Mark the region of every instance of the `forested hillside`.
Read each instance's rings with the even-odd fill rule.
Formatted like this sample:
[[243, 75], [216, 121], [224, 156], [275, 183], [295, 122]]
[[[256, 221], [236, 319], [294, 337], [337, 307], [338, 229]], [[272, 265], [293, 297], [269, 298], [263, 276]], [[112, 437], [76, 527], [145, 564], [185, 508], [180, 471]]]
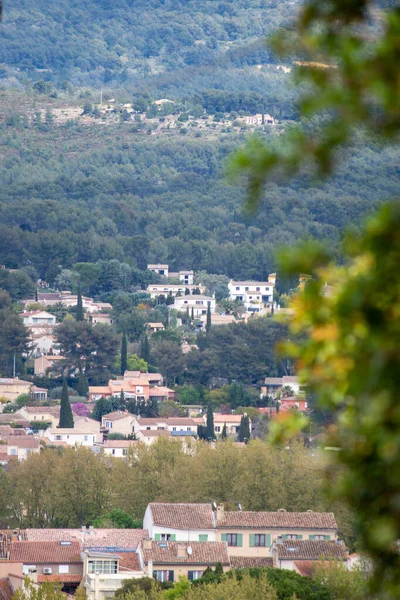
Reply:
[[56, 2], [49, 0], [15, 0], [6, 3], [0, 55], [0, 61], [5, 67], [15, 67], [34, 77], [37, 69], [46, 70], [46, 76], [55, 81], [69, 80], [75, 83], [106, 83], [116, 79], [121, 82], [141, 76], [185, 67], [219, 63], [253, 64], [270, 60], [270, 53], [260, 44], [260, 38], [290, 21], [295, 13], [296, 3], [271, 0], [224, 1], [204, 0], [63, 0]]

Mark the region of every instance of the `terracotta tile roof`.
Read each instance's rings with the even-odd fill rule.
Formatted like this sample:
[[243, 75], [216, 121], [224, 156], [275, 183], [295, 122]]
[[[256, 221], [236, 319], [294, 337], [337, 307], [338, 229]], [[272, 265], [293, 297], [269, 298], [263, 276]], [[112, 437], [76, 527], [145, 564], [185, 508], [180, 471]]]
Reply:
[[223, 528], [235, 527], [240, 528], [300, 529], [328, 529], [337, 530], [337, 525], [333, 513], [305, 512], [258, 512], [236, 511], [225, 511], [225, 518], [218, 521], [218, 527]]
[[307, 560], [301, 560], [299, 561], [294, 561], [294, 564], [296, 568], [300, 575], [308, 577], [313, 577], [314, 572], [315, 568], [318, 563], [319, 562]]
[[170, 436], [172, 432], [165, 430], [139, 430], [136, 434], [136, 435], [144, 437], [151, 437], [166, 436]]
[[26, 406], [25, 405], [24, 410], [25, 411], [32, 414], [52, 414], [58, 416], [60, 415], [60, 406]]
[[39, 564], [43, 563], [54, 564], [60, 564], [81, 563], [80, 550], [81, 550], [79, 542], [73, 542], [69, 545], [63, 545], [58, 541], [17, 541], [11, 543], [10, 554], [10, 561], [21, 562], [27, 564]]
[[128, 548], [135, 551], [142, 540], [148, 536], [147, 530], [139, 529], [93, 529], [91, 533], [87, 528], [84, 533], [81, 529], [26, 529], [26, 534], [27, 540], [34, 541], [60, 541], [69, 540], [80, 543], [80, 549], [97, 548]]
[[69, 583], [80, 583], [82, 580], [82, 575], [78, 574], [55, 574], [47, 575], [39, 574], [37, 578], [38, 583], [52, 582]]
[[127, 411], [115, 411], [110, 413], [109, 413], [102, 416], [102, 420], [114, 421], [122, 419], [128, 417], [134, 418], [134, 415], [131, 414]]
[[40, 447], [40, 443], [39, 439], [32, 436], [25, 436], [9, 436], [8, 437], [2, 436], [1, 439], [3, 442], [7, 442], [8, 446], [31, 449], [36, 449]]
[[128, 448], [137, 444], [138, 442], [135, 440], [107, 440], [103, 442], [103, 444], [99, 446], [101, 447], [108, 448]]
[[166, 387], [160, 387], [156, 386], [152, 388], [150, 388], [149, 393], [150, 397], [154, 397], [159, 396], [163, 397], [164, 396], [168, 396], [169, 394], [173, 394], [176, 392], [175, 391]]
[[[174, 542], [152, 542], [152, 546], [151, 550], [143, 549], [143, 554], [146, 565], [151, 559], [154, 566], [164, 564], [187, 564], [212, 565], [219, 563], [226, 565], [230, 565], [226, 543], [222, 542], [191, 542], [190, 544]], [[184, 555], [178, 557], [178, 547], [183, 547], [184, 551]], [[188, 555], [187, 549], [190, 545], [192, 553]]]
[[151, 503], [150, 506], [154, 524], [177, 529], [214, 529], [214, 518], [211, 504], [199, 504], [183, 503], [179, 504], [159, 503]]
[[0, 581], [0, 600], [12, 600], [14, 594], [14, 590], [8, 578], [1, 578]]
[[229, 423], [240, 424], [243, 415], [222, 414], [218, 413], [214, 413], [214, 423]]
[[273, 567], [273, 559], [270, 557], [258, 557], [236, 556], [231, 556], [230, 559], [232, 569], [239, 569], [260, 568], [264, 568]]
[[140, 564], [139, 557], [136, 552], [118, 552], [119, 557], [120, 555], [119, 568], [120, 571], [142, 571]]
[[276, 544], [277, 554], [278, 560], [311, 560], [330, 559], [347, 560], [347, 553], [345, 548], [342, 544], [333, 541], [313, 540], [282, 540], [282, 543]]
[[14, 430], [12, 429], [10, 425], [0, 425], [0, 436], [9, 436], [13, 435]]

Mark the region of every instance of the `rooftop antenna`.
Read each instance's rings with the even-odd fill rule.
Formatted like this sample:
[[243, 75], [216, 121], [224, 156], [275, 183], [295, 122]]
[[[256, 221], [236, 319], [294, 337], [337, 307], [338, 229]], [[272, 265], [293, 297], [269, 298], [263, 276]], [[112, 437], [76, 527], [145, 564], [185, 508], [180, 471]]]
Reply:
[[212, 503], [212, 508], [215, 512], [217, 509], [217, 504], [214, 500]]
[[238, 503], [238, 507], [239, 511], [242, 511], [242, 507], [241, 503]]

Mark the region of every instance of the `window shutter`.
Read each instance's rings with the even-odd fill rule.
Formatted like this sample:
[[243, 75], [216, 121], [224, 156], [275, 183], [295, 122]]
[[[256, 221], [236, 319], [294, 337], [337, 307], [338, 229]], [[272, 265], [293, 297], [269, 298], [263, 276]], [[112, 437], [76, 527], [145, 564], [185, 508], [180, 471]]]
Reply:
[[282, 537], [282, 539], [285, 539], [283, 540], [287, 539], [287, 534], [283, 534]]
[[271, 545], [271, 534], [266, 534], [265, 537], [265, 543], [266, 547], [270, 547]]
[[330, 535], [325, 535], [325, 540], [330, 541]]
[[193, 581], [193, 571], [188, 571], [188, 579], [189, 581]]
[[155, 534], [155, 541], [160, 541], [161, 537], [161, 534]]
[[170, 541], [176, 541], [176, 534], [170, 534]]
[[309, 539], [312, 540], [314, 540], [315, 539], [315, 535], [309, 535]]
[[221, 541], [226, 542], [227, 540], [227, 534], [225, 533], [224, 532], [221, 536]]
[[168, 581], [174, 582], [174, 572], [175, 571], [171, 570], [167, 573], [169, 573]]
[[255, 534], [250, 534], [250, 547], [254, 547], [255, 545]]
[[242, 547], [243, 543], [243, 535], [241, 534], [237, 534], [237, 545], [238, 547]]
[[208, 534], [199, 534], [199, 540], [200, 542], [204, 542], [208, 541]]
[[298, 540], [302, 540], [303, 539], [303, 535], [298, 535], [297, 538]]

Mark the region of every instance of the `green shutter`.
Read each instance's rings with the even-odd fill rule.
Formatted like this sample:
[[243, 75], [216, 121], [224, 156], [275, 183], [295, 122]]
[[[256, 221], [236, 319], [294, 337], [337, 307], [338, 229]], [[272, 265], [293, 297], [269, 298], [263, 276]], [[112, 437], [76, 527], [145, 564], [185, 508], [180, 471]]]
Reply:
[[330, 535], [325, 535], [325, 540], [330, 541]]
[[208, 534], [199, 534], [199, 541], [202, 542], [207, 542], [208, 540]]
[[193, 571], [188, 571], [188, 579], [189, 581], [193, 581]]
[[271, 534], [265, 534], [265, 543], [266, 547], [270, 547], [271, 545]]
[[250, 534], [250, 547], [254, 547], [255, 545], [255, 534]]
[[226, 542], [227, 540], [227, 534], [225, 533], [221, 535], [221, 541]]
[[312, 540], [314, 540], [315, 539], [315, 535], [309, 535], [309, 539]]
[[283, 534], [282, 537], [282, 539], [287, 539], [287, 534]]
[[243, 535], [241, 534], [237, 534], [237, 545], [238, 547], [242, 547], [243, 543]]
[[161, 539], [161, 534], [155, 534], [155, 541], [160, 541]]
[[176, 534], [170, 534], [170, 541], [176, 541]]
[[303, 539], [303, 535], [297, 535], [297, 539], [300, 540], [302, 540]]

